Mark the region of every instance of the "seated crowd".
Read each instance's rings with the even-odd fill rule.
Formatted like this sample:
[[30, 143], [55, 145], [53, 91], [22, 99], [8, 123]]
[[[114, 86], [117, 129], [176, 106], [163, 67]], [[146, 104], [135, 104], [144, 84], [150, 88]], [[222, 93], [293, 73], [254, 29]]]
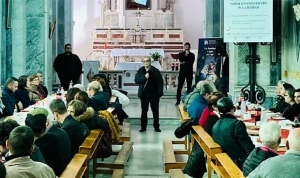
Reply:
[[[29, 177], [31, 178], [36, 177], [50, 178], [60, 176], [73, 157], [78, 151], [80, 146], [93, 129], [100, 129], [107, 133], [112, 133], [110, 122], [109, 118], [105, 118], [100, 113], [112, 105], [116, 108], [116, 114], [119, 114], [119, 124], [122, 124], [123, 120], [129, 117], [122, 108], [122, 104], [118, 103], [113, 104], [109, 103], [110, 97], [112, 93], [116, 93], [121, 96], [125, 106], [129, 104], [129, 100], [126, 95], [115, 92], [105, 83], [101, 84], [98, 80], [105, 81], [102, 76], [96, 75], [94, 80], [89, 83], [85, 92], [85, 87], [79, 84], [69, 89], [66, 95], [66, 101], [59, 99], [55, 99], [50, 102], [49, 109], [38, 107], [28, 113], [25, 119], [25, 126], [20, 126], [14, 119], [5, 117], [12, 116], [16, 110], [21, 111], [38, 102], [48, 97], [48, 89], [42, 84], [43, 78], [39, 72], [29, 77], [25, 75], [21, 76], [18, 81], [14, 76], [7, 79], [6, 84], [0, 92], [1, 99], [0, 102], [0, 116], [1, 120], [0, 125], [0, 151], [6, 170], [6, 178]], [[50, 115], [49, 112], [53, 113], [53, 119]]]
[[[253, 177], [299, 177], [300, 171], [296, 168], [300, 165], [294, 160], [299, 159], [300, 153], [300, 129], [296, 128], [290, 131], [286, 144], [288, 149], [284, 156], [278, 156], [277, 150], [281, 141], [281, 130], [279, 124], [275, 121], [262, 123], [259, 132], [259, 138], [262, 146], [256, 148], [247, 131], [245, 123], [237, 118], [234, 114], [236, 106], [229, 97], [225, 97], [226, 94], [217, 91], [213, 93], [213, 88], [205, 81], [201, 81], [196, 84], [194, 91], [183, 97], [183, 109], [188, 113], [191, 120], [184, 123], [175, 131], [175, 135], [180, 138], [189, 133], [188, 129], [193, 132], [191, 125], [201, 125], [204, 129], [222, 149], [243, 172], [244, 176]], [[290, 84], [279, 81], [276, 90], [278, 95], [275, 105], [270, 110], [292, 121], [300, 114], [300, 89], [296, 89]], [[192, 177], [198, 178], [202, 177], [206, 171], [206, 162], [204, 152], [197, 142], [195, 142], [186, 165], [183, 172]]]

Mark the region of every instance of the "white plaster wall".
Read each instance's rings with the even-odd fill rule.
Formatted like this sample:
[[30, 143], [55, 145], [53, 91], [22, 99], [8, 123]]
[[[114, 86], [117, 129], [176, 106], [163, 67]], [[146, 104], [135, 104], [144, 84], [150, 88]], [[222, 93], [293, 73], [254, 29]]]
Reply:
[[[99, 2], [103, 0], [73, 0], [73, 19], [74, 23], [73, 28], [73, 52], [79, 56], [81, 60], [85, 60], [88, 55], [92, 52], [92, 38], [93, 28], [100, 28], [100, 19], [101, 11]], [[204, 0], [176, 0], [176, 4], [171, 5], [177, 19], [177, 27], [183, 29], [184, 33], [184, 39], [191, 43], [192, 49], [197, 50], [198, 48], [198, 39], [203, 37], [203, 23], [205, 11], [205, 4]], [[151, 28], [153, 11], [154, 13], [157, 8], [157, 0], [152, 0], [152, 5], [151, 10], [146, 10], [140, 11], [145, 14], [140, 18], [140, 24], [142, 28]], [[124, 12], [126, 24], [126, 28], [133, 28], [136, 24], [136, 18], [132, 13], [136, 10], [127, 10]], [[120, 2], [125, 4], [124, 0], [120, 0]], [[91, 59], [91, 55], [90, 57], [87, 59]], [[111, 6], [114, 8], [114, 5]], [[125, 5], [123, 6], [125, 9]]]

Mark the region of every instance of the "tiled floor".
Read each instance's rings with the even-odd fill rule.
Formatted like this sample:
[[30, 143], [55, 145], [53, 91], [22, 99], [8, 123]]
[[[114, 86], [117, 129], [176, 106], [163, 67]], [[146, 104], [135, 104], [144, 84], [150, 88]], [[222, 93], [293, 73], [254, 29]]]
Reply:
[[[149, 125], [146, 132], [142, 133], [138, 133], [140, 128], [138, 119], [130, 119], [131, 123], [131, 139], [134, 143], [132, 152], [127, 165], [125, 168], [125, 178], [146, 178], [151, 177], [162, 178], [166, 178], [170, 175], [164, 173], [163, 152], [163, 140], [178, 140], [174, 135], [174, 131], [180, 123], [177, 119], [179, 119], [177, 108], [174, 104], [176, 99], [162, 99], [160, 103], [161, 128], [162, 132], [160, 133], [154, 132], [153, 127]], [[125, 109], [128, 114], [132, 118], [140, 118], [140, 105], [138, 99], [131, 99], [131, 105], [125, 108]], [[183, 160], [187, 160], [187, 156], [182, 155], [177, 158]], [[152, 114], [148, 116], [152, 119]], [[99, 175], [96, 177], [105, 177], [100, 175]], [[214, 173], [213, 178], [217, 177]], [[175, 148], [184, 148], [182, 147], [177, 147]], [[137, 122], [132, 122], [135, 120]], [[167, 122], [162, 122], [165, 120]]]

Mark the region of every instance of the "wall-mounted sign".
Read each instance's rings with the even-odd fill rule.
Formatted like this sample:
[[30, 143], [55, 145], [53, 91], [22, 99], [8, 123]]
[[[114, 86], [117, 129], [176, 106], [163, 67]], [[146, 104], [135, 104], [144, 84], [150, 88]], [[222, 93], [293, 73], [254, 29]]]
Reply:
[[273, 0], [224, 0], [224, 42], [272, 42], [273, 38]]

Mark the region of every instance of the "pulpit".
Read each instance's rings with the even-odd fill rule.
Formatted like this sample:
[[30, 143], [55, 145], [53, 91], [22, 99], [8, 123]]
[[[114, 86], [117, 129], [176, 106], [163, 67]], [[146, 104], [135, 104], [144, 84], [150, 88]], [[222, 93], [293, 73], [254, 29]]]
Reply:
[[[143, 66], [143, 63], [141, 62], [120, 62], [116, 64], [115, 69], [116, 70], [122, 70], [123, 72], [123, 84], [122, 89], [127, 90], [137, 90], [138, 88], [138, 84], [135, 84], [134, 80], [135, 76], [136, 73], [139, 68]], [[153, 63], [152, 61], [152, 66], [153, 66], [160, 70], [162, 69], [160, 64], [158, 61], [154, 61]]]

